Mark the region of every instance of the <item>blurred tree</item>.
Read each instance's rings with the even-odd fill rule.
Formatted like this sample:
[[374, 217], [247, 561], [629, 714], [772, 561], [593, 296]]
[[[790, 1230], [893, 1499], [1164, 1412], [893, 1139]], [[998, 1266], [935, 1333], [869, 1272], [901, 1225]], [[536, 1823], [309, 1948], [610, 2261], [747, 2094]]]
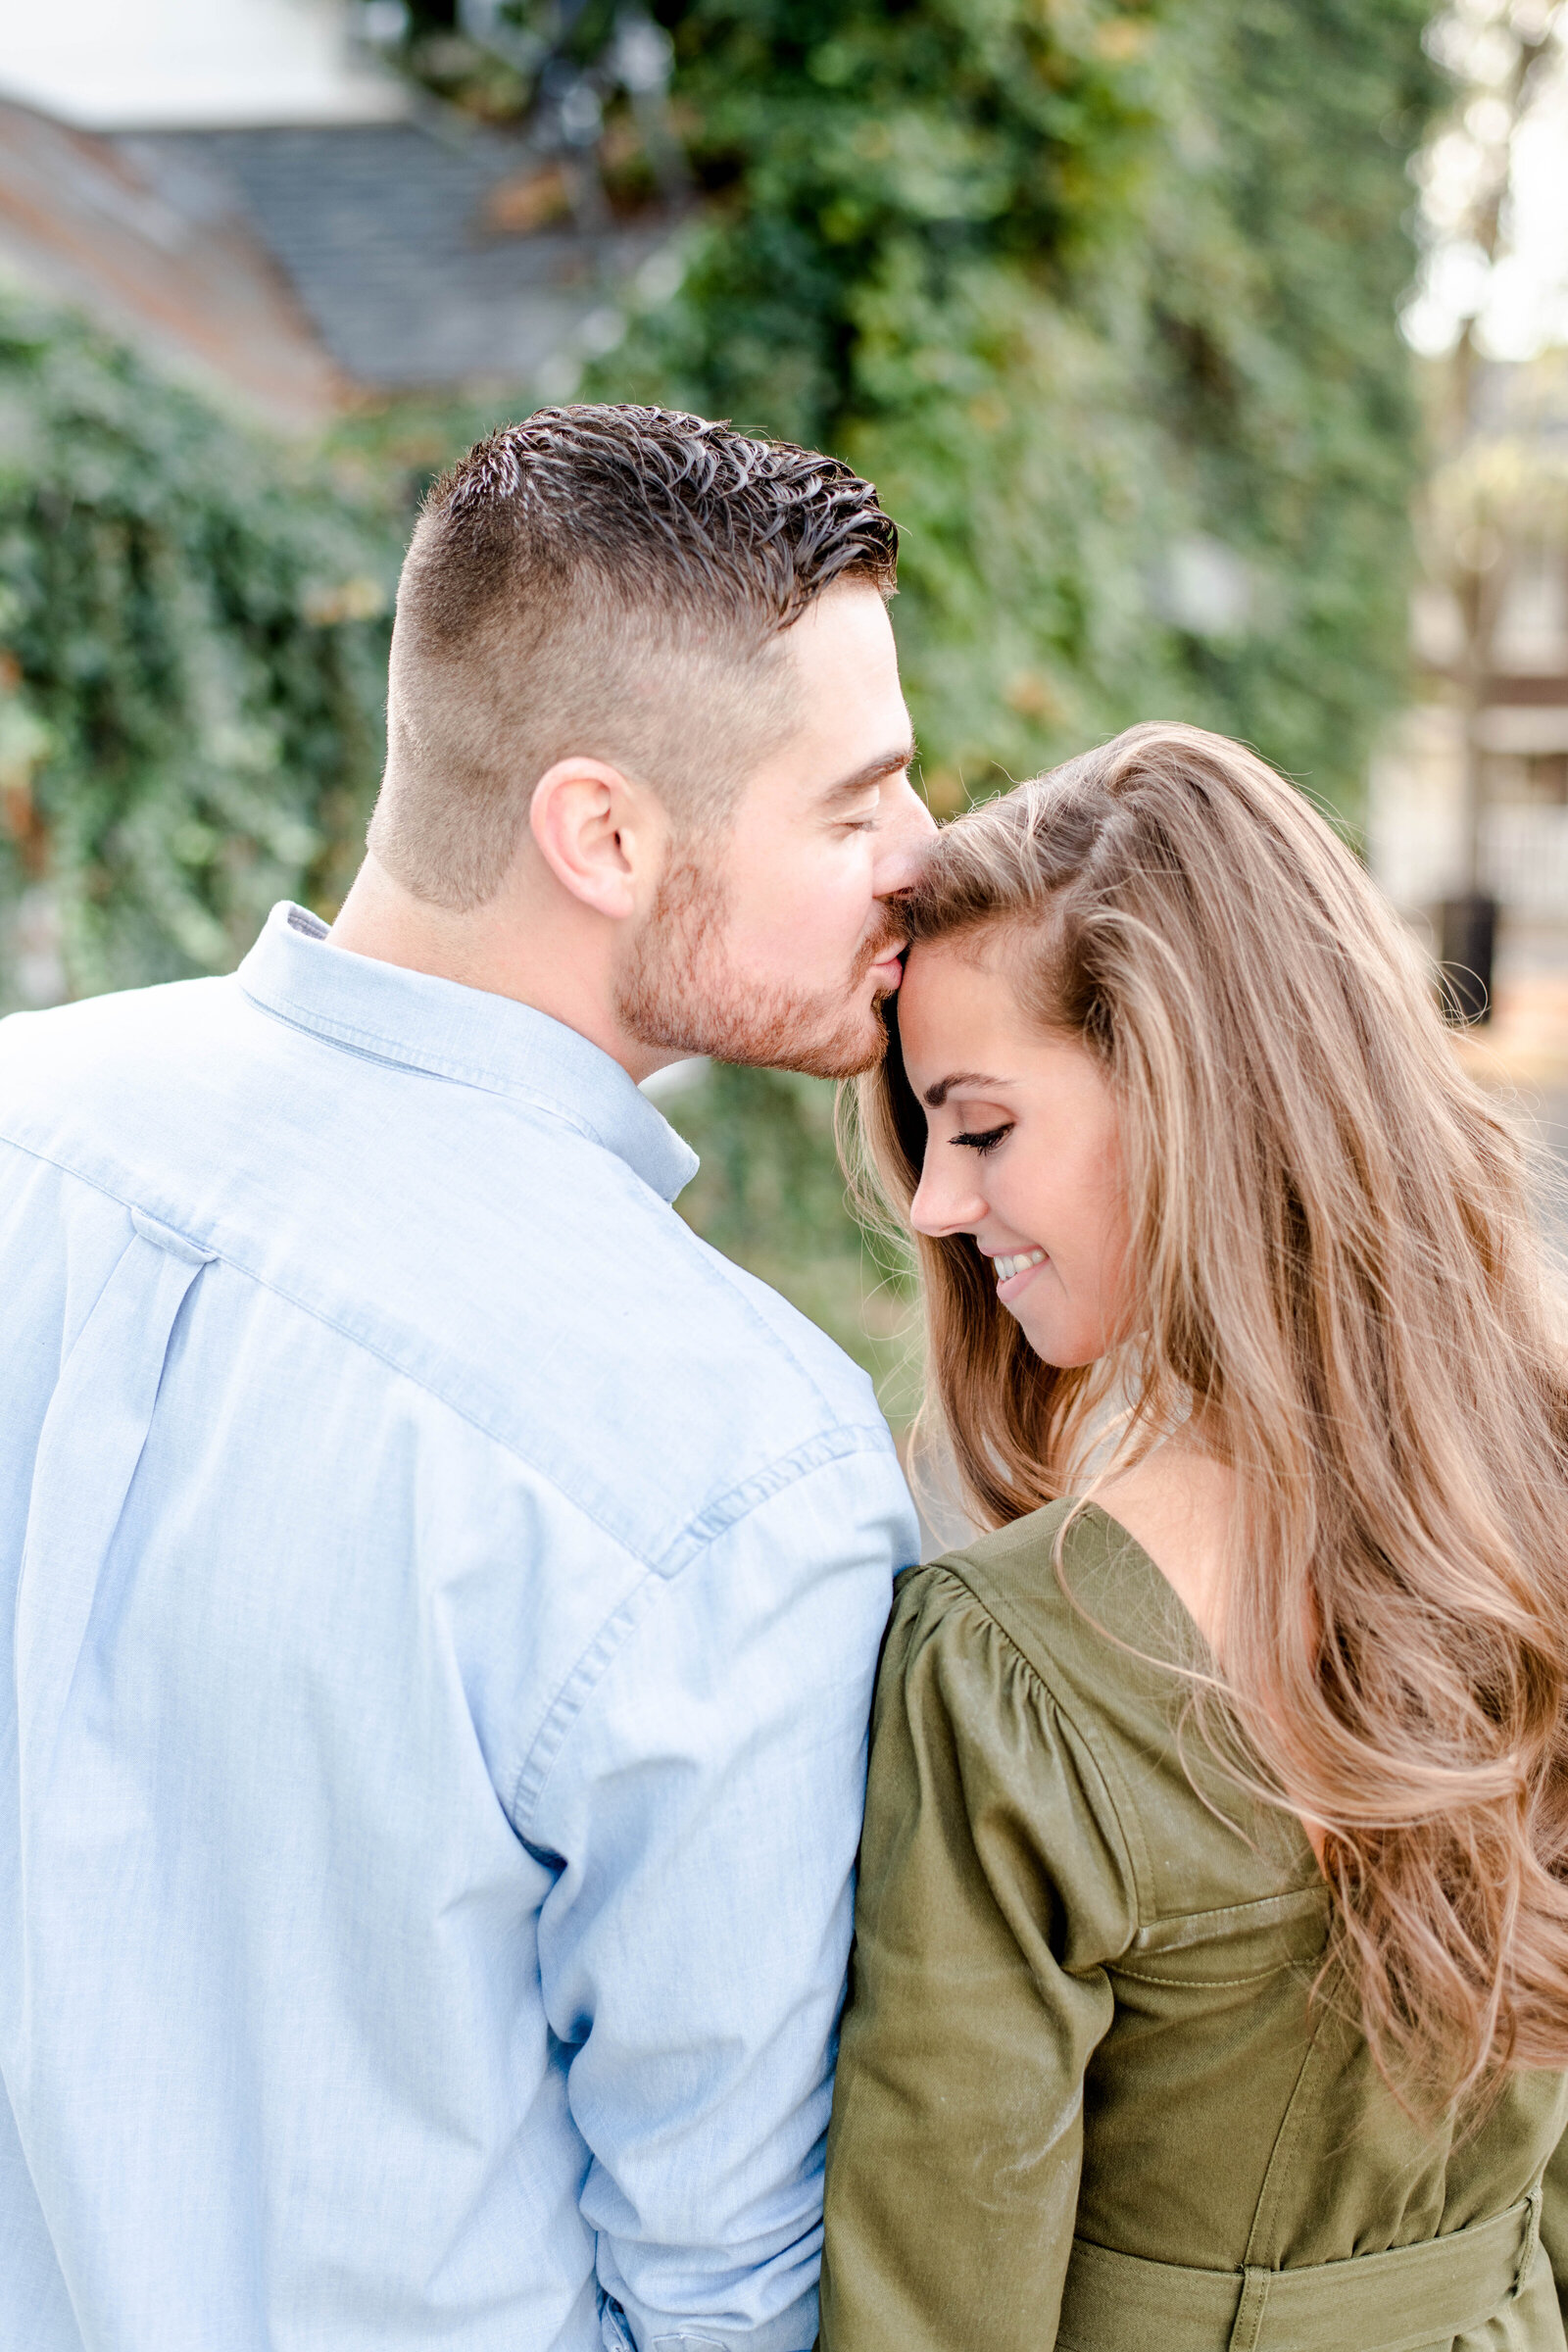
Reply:
[[77, 323], [11, 302], [0, 311], [0, 1006], [229, 967], [246, 950], [270, 905], [283, 894], [331, 903], [347, 884], [377, 772], [389, 596], [400, 533], [386, 508], [342, 497], [317, 466], [290, 461]]
[[[596, 392], [671, 401], [834, 450], [876, 479], [904, 533], [896, 625], [932, 805], [947, 813], [1141, 716], [1184, 716], [1243, 737], [1352, 820], [1371, 736], [1398, 700], [1406, 662], [1411, 506], [1422, 443], [1395, 305], [1411, 274], [1408, 164], [1439, 91], [1422, 44], [1423, 0], [664, 0], [655, 11], [675, 41], [677, 113], [709, 209], [689, 236], [679, 291], [633, 313], [626, 341], [588, 377]], [[820, 1208], [811, 1248], [789, 1246], [770, 1192], [780, 1169], [815, 1165], [814, 1199], [829, 1181], [821, 1111], [769, 1074], [738, 1072], [674, 1110], [723, 1166], [722, 1185], [692, 1204], [733, 1253], [766, 1273], [875, 1366], [896, 1418], [910, 1379], [897, 1357], [885, 1272], [867, 1256], [850, 1265], [844, 1213]]]
[[1436, 420], [1433, 468], [1418, 509], [1427, 599], [1435, 597], [1457, 626], [1448, 683], [1463, 725], [1461, 854], [1439, 910], [1439, 947], [1447, 1007], [1454, 1018], [1482, 1023], [1491, 1019], [1498, 904], [1491, 886], [1485, 852], [1491, 763], [1485, 739], [1485, 708], [1494, 697], [1496, 640], [1511, 596], [1533, 570], [1541, 577], [1564, 543], [1568, 469], [1544, 420], [1531, 417], [1530, 378], [1503, 387], [1493, 327], [1498, 288], [1519, 280], [1514, 235], [1521, 223], [1515, 170], [1531, 133], [1551, 130], [1548, 110], [1561, 85], [1568, 13], [1562, 0], [1468, 0], [1438, 17], [1429, 36], [1454, 84], [1454, 105], [1421, 159], [1423, 269], [1405, 319], [1411, 338], [1427, 355]]
[[949, 808], [1137, 716], [1180, 713], [1247, 737], [1320, 796], [1354, 813], [1368, 738], [1396, 693], [1404, 662], [1409, 502], [1419, 438], [1394, 305], [1410, 272], [1406, 165], [1436, 92], [1419, 0], [665, 0], [655, 11], [675, 41], [675, 92], [695, 173], [710, 200], [674, 298], [648, 308], [592, 380], [612, 394], [667, 398], [837, 451], [876, 478], [906, 533], [899, 632], [934, 802]]
[[[1394, 310], [1411, 275], [1408, 167], [1441, 90], [1423, 42], [1429, 0], [415, 0], [398, 15], [402, 59], [451, 102], [525, 121], [542, 156], [595, 136], [604, 183], [627, 203], [670, 193], [667, 159], [636, 152], [678, 130], [702, 206], [684, 245], [684, 283], [659, 263], [640, 274], [625, 342], [589, 368], [589, 390], [670, 401], [835, 450], [874, 476], [906, 531], [899, 633], [934, 803], [948, 809], [1139, 715], [1179, 713], [1239, 733], [1353, 819], [1369, 741], [1403, 681], [1409, 563], [1408, 514], [1422, 438]], [[665, 86], [660, 39], [673, 55], [673, 115], [639, 115], [634, 84]]]

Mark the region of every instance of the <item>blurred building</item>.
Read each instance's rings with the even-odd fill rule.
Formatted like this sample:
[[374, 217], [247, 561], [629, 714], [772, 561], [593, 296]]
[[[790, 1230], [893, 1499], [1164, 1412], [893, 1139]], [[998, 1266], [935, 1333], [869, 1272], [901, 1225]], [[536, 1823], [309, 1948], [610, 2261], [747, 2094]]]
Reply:
[[1568, 927], [1568, 355], [1556, 352], [1535, 362], [1491, 366], [1480, 380], [1474, 436], [1437, 481], [1425, 527], [1428, 577], [1413, 601], [1412, 634], [1420, 683], [1416, 702], [1393, 732], [1370, 777], [1368, 846], [1373, 869], [1398, 905], [1415, 913], [1465, 885], [1468, 854], [1465, 768], [1470, 735], [1480, 756], [1479, 881], [1516, 921]]
[[658, 254], [667, 230], [659, 221], [624, 224], [579, 201], [571, 170], [531, 132], [492, 130], [433, 102], [391, 72], [360, 37], [375, 10], [347, 0], [59, 0], [48, 10], [0, 0], [0, 274], [81, 309], [172, 367], [292, 427], [314, 423], [358, 394], [416, 388], [532, 386], [546, 398], [568, 391], [583, 355], [609, 347], [620, 326], [612, 290]]

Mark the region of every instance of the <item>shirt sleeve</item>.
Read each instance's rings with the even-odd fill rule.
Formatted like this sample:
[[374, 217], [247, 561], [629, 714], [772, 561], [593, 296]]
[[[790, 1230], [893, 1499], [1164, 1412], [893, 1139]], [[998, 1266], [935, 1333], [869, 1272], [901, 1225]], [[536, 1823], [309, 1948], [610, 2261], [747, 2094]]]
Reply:
[[592, 1686], [522, 1831], [560, 1865], [540, 1920], [540, 1970], [550, 2028], [566, 2050], [570, 2111], [590, 2156], [579, 2204], [596, 2234], [606, 2342], [648, 2352], [805, 2352], [815, 2336], [823, 2151], [849, 1939], [872, 1682], [895, 1576], [917, 1541], [906, 1491], [891, 1451], [864, 1448], [764, 1479], [674, 1575], [650, 1577], [611, 1659]]
[[829, 2146], [821, 2339], [824, 2352], [1037, 2352], [1054, 2341], [1074, 2229], [1082, 2152], [1084, 2073], [1113, 2015], [1106, 1962], [1127, 1948], [1138, 1924], [1131, 1867], [1092, 1761], [1040, 1680], [963, 1585], [939, 1565], [906, 1577], [899, 1592], [878, 1688], [849, 2009], [845, 2019]]

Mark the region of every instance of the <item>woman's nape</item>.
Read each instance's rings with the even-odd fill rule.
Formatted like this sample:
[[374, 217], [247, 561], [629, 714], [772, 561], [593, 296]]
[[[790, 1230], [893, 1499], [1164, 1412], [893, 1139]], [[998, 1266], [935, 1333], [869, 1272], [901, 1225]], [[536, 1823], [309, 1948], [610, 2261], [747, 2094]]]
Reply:
[[933, 1402], [974, 1511], [991, 1526], [1090, 1487], [1183, 1590], [1169, 1498], [1200, 1464], [1191, 1608], [1224, 1666], [1223, 1711], [1196, 1685], [1197, 1707], [1253, 1785], [1314, 1826], [1373, 2050], [1398, 2080], [1464, 2090], [1507, 2065], [1568, 2065], [1568, 1378], [1518, 1141], [1454, 1062], [1420, 957], [1350, 854], [1301, 797], [1245, 749], [1188, 726], [1145, 726], [959, 820], [940, 839], [909, 909], [913, 945], [884, 1069], [861, 1083], [858, 1113], [868, 1189], [914, 1239], [924, 1280]]

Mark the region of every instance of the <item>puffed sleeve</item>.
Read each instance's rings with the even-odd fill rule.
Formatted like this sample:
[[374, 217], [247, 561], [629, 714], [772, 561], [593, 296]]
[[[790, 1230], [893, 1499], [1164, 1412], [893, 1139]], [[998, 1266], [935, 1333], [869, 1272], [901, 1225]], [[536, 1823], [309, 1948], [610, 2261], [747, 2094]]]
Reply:
[[902, 1579], [879, 1677], [852, 1969], [828, 2144], [821, 2352], [1039, 2352], [1054, 2340], [1078, 2200], [1085, 2071], [1113, 2015], [1106, 1964], [1126, 1950], [1138, 1927], [1132, 1874], [1117, 1823], [1087, 1748], [1040, 1679], [958, 1577], [938, 1563]]

